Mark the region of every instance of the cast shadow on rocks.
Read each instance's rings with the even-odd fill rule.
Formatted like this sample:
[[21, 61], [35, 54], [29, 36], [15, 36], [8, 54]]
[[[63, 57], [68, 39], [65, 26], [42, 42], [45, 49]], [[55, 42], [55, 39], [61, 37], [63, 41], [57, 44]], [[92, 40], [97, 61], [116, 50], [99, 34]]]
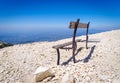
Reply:
[[87, 57], [83, 60], [84, 62], [85, 63], [89, 61], [93, 53], [96, 46], [94, 45], [91, 49], [91, 50]]
[[[87, 57], [83, 59], [77, 60], [76, 63], [83, 61], [85, 63], [89, 61], [93, 53], [96, 46], [94, 45], [95, 46], [91, 47], [91, 49]], [[62, 63], [62, 65], [67, 65], [73, 58], [73, 56], [71, 57], [67, 60], [67, 61]], [[75, 55], [73, 55], [75, 56], [85, 47], [80, 47], [77, 51]]]

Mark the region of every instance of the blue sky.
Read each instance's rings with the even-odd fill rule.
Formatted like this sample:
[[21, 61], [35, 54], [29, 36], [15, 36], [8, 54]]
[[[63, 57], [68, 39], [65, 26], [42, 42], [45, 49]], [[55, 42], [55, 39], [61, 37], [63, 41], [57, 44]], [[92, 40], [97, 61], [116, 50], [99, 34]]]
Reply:
[[99, 28], [101, 28], [120, 27], [120, 0], [0, 0], [0, 27], [1, 31], [6, 30], [31, 30], [35, 29], [52, 28], [50, 29], [57, 28], [64, 28], [69, 26], [69, 22], [72, 21], [76, 21], [77, 17], [81, 19], [81, 22], [86, 22], [90, 21], [92, 23], [90, 24], [91, 28], [101, 29]]

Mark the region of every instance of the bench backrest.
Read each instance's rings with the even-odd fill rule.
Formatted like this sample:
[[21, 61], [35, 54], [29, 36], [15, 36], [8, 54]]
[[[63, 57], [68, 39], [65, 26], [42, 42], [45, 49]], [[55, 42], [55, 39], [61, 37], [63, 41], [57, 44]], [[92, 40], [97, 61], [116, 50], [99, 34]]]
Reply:
[[[88, 24], [84, 23], [79, 23], [77, 26], [77, 28], [88, 28], [89, 26], [89, 22]], [[69, 27], [70, 29], [74, 29], [75, 27], [76, 22], [70, 22], [70, 26]]]
[[75, 40], [77, 29], [78, 28], [86, 28], [86, 47], [87, 49], [88, 36], [88, 30], [90, 22], [86, 23], [82, 23], [80, 22], [79, 24], [80, 19], [76, 19], [78, 20], [75, 22], [70, 22], [70, 26], [69, 27], [70, 29], [74, 29], [73, 38], [73, 47], [76, 47], [74, 46], [75, 44]]

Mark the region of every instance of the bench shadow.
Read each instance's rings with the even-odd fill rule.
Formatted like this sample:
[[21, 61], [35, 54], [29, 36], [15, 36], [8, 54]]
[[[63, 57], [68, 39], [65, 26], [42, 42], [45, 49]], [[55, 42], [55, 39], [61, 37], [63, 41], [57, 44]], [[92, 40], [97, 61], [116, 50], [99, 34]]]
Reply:
[[89, 62], [90, 59], [93, 53], [96, 46], [95, 44], [92, 48], [91, 46], [91, 49], [87, 57], [81, 60], [75, 61], [78, 62], [83, 61], [85, 63]]
[[[88, 55], [85, 59], [77, 60], [76, 63], [81, 62], [79, 61], [83, 61], [85, 63], [89, 61], [93, 53], [96, 46], [95, 44], [92, 48], [91, 46], [91, 49]], [[73, 56], [71, 57], [67, 60], [67, 61], [62, 63], [62, 65], [67, 65], [73, 58]], [[73, 55], [75, 56], [85, 47], [80, 47], [77, 51], [75, 55]]]
[[84, 63], [88, 62], [90, 59], [93, 53], [96, 46], [94, 45], [91, 49], [90, 53], [88, 55], [84, 60]]
[[[67, 61], [62, 63], [62, 65], [67, 65], [73, 58], [73, 56], [71, 57], [67, 60]], [[77, 51], [75, 55], [74, 56], [75, 56], [84, 48], [82, 47], [80, 47]]]

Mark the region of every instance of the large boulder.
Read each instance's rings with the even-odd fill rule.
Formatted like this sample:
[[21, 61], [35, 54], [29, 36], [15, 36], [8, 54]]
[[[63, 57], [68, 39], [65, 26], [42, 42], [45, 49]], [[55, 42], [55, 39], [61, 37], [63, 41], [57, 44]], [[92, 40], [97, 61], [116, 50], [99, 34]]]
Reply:
[[0, 48], [8, 47], [9, 46], [13, 46], [13, 44], [11, 44], [4, 42], [0, 41]]
[[53, 69], [50, 69], [46, 67], [41, 67], [37, 68], [37, 69], [34, 74], [35, 74], [35, 78], [36, 82], [39, 82], [44, 80], [45, 78], [50, 77], [54, 77], [55, 75], [52, 70]]

